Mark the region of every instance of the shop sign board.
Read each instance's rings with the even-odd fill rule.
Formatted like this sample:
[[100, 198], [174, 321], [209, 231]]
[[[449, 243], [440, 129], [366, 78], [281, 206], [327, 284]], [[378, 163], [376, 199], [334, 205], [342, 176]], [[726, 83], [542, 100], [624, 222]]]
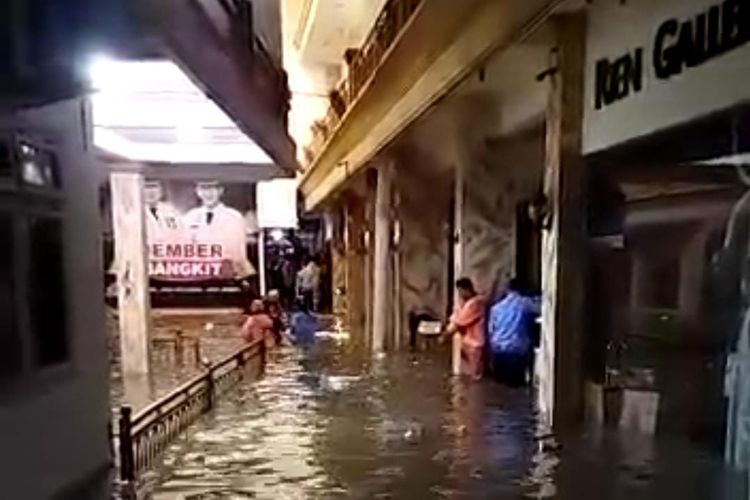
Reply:
[[262, 181], [257, 184], [257, 220], [259, 228], [278, 229], [294, 229], [298, 226], [297, 195], [297, 180], [292, 178], [279, 178], [268, 181]]
[[601, 0], [591, 4], [587, 42], [583, 153], [591, 153], [640, 136], [686, 122], [712, 112], [724, 109], [750, 98], [750, 87], [746, 82], [750, 69], [750, 3], [746, 0], [666, 0], [655, 2], [648, 0], [633, 0], [623, 3], [618, 0]]

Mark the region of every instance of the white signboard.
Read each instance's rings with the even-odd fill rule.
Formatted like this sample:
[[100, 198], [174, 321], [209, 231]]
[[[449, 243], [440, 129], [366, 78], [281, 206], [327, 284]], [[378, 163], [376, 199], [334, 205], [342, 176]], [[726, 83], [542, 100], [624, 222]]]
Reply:
[[750, 98], [750, 85], [746, 82], [750, 71], [750, 2], [743, 0], [728, 0], [721, 2], [714, 0], [630, 0], [624, 3], [619, 0], [599, 0], [591, 4], [590, 9], [586, 67], [584, 132], [583, 149], [586, 154], [730, 107]]
[[281, 178], [268, 181], [259, 182], [256, 188], [257, 198], [257, 220], [259, 228], [296, 228], [298, 223], [297, 210], [297, 183], [296, 179]]

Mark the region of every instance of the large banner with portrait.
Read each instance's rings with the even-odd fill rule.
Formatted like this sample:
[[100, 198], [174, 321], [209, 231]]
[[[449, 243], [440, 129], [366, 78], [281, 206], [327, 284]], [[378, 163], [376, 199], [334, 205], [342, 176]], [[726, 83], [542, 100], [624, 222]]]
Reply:
[[248, 256], [248, 247], [253, 247], [253, 235], [257, 232], [254, 205], [254, 186], [250, 184], [222, 184], [216, 181], [147, 180], [144, 186], [146, 233], [149, 255], [149, 273], [152, 278], [163, 280], [188, 281], [202, 281], [240, 279], [256, 274], [255, 268]]

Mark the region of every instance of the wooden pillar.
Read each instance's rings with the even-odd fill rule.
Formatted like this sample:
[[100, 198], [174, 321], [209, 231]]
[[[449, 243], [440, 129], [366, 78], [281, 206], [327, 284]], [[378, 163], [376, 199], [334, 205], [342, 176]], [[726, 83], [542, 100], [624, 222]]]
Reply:
[[147, 260], [147, 249], [144, 218], [144, 206], [142, 197], [143, 179], [141, 173], [123, 172], [110, 173], [110, 181], [112, 196], [112, 209], [115, 249], [115, 256], [118, 290], [118, 303], [122, 372], [124, 377], [148, 374], [150, 369], [149, 345], [150, 305]]
[[391, 160], [385, 160], [378, 168], [375, 202], [374, 250], [373, 261], [373, 284], [372, 351], [377, 353], [385, 350], [392, 305], [392, 296], [390, 292], [390, 274], [389, 270], [391, 266], [390, 252], [391, 240], [391, 206], [393, 190], [393, 176], [394, 166]]
[[545, 190], [550, 206], [550, 225], [543, 235], [542, 262], [543, 314], [543, 338], [537, 368], [540, 384], [539, 390], [540, 408], [546, 423], [556, 427], [578, 421], [582, 416], [583, 400], [582, 331], [584, 327], [583, 304], [585, 261], [585, 197], [584, 166], [581, 151], [584, 64], [585, 58], [585, 17], [581, 12], [553, 17], [557, 39], [557, 69], [550, 77], [550, 90], [547, 110], [546, 125]]

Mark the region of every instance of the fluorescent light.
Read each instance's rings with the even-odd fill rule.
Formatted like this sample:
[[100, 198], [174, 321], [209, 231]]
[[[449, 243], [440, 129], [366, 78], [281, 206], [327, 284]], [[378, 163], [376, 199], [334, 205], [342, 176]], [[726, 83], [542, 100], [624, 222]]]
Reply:
[[278, 241], [277, 242], [282, 240], [284, 236], [284, 234], [283, 230], [279, 229], [275, 229], [270, 232], [271, 237], [274, 241]]
[[725, 156], [706, 160], [695, 161], [693, 164], [698, 165], [714, 166], [727, 165], [741, 166], [750, 164], [750, 153], [739, 153]]
[[[97, 147], [126, 159], [145, 162], [191, 163], [274, 163], [271, 159], [256, 143], [249, 139], [223, 111], [197, 88], [175, 63], [168, 61], [119, 61], [100, 56], [93, 59], [89, 67], [89, 76], [96, 93], [91, 97], [94, 128], [94, 142]], [[151, 132], [158, 129], [171, 129], [173, 133], [159, 136]], [[221, 139], [213, 143], [209, 129]]]
[[253, 143], [243, 144], [223, 144], [141, 143], [130, 141], [115, 132], [103, 127], [94, 127], [94, 142], [96, 146], [105, 151], [129, 160], [145, 162], [174, 163], [232, 163], [269, 164], [273, 162], [263, 150]]

